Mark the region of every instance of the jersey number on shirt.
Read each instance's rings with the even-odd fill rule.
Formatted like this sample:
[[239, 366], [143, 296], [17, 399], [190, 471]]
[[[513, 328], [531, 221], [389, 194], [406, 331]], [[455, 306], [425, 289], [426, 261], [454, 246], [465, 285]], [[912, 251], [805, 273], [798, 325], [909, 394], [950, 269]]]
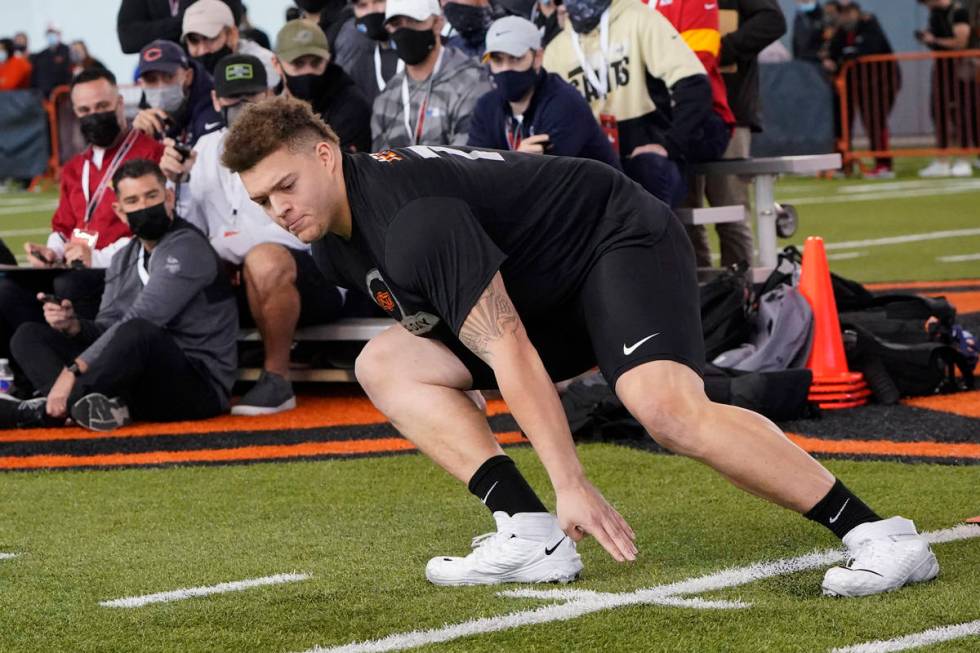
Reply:
[[407, 148], [422, 157], [427, 159], [438, 158], [440, 153], [462, 157], [471, 160], [486, 160], [503, 162], [504, 158], [498, 152], [492, 152], [476, 150], [468, 152], [450, 147], [440, 146], [414, 145]]

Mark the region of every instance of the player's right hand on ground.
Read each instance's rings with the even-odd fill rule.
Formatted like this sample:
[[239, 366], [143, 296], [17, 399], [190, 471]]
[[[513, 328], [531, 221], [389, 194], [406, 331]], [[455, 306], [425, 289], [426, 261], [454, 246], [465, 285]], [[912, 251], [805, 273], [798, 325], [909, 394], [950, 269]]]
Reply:
[[622, 562], [635, 560], [638, 549], [635, 544], [635, 533], [626, 521], [605, 499], [598, 490], [587, 481], [573, 488], [558, 490], [557, 495], [557, 515], [561, 529], [575, 541], [579, 541], [587, 534], [593, 536], [615, 560]]
[[531, 136], [526, 139], [522, 140], [517, 149], [521, 152], [537, 154], [543, 154], [549, 142], [549, 134], [539, 134], [537, 135]]
[[196, 160], [197, 153], [194, 149], [185, 159], [175, 146], [176, 144], [174, 139], [168, 138], [163, 141], [165, 149], [160, 161], [160, 167], [166, 177], [172, 181], [177, 182], [185, 180]]

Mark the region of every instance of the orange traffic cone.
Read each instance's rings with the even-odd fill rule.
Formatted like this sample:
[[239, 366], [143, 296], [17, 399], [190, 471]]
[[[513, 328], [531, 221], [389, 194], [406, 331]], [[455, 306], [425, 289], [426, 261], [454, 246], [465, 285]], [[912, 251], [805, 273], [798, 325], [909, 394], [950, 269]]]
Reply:
[[860, 372], [850, 372], [848, 368], [826, 254], [822, 237], [809, 237], [805, 242], [799, 290], [810, 304], [814, 317], [813, 344], [807, 365], [814, 377], [809, 398], [824, 409], [837, 409], [854, 407], [866, 404], [870, 395], [870, 391]]

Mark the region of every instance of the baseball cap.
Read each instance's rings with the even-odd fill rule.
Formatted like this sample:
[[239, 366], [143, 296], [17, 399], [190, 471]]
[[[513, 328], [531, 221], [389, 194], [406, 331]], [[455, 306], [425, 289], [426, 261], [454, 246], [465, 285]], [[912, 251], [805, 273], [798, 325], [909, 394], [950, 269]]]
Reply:
[[329, 44], [324, 33], [315, 23], [301, 19], [297, 19], [288, 22], [281, 28], [276, 37], [276, 56], [285, 61], [291, 62], [304, 55], [314, 55], [326, 59], [330, 56]]
[[215, 92], [218, 97], [228, 98], [243, 95], [251, 95], [266, 90], [268, 86], [266, 71], [264, 66], [258, 58], [251, 55], [238, 54], [224, 56], [217, 64], [214, 71], [214, 82]]
[[185, 38], [190, 33], [197, 33], [209, 38], [215, 38], [224, 27], [235, 26], [235, 21], [230, 7], [220, 0], [197, 0], [186, 9], [183, 18], [181, 39]]
[[385, 21], [389, 20], [394, 17], [399, 16], [406, 16], [419, 21], [423, 21], [434, 15], [441, 15], [442, 13], [438, 0], [387, 0], [385, 12]]
[[137, 73], [138, 78], [150, 71], [160, 71], [173, 74], [178, 68], [189, 68], [189, 63], [184, 50], [177, 44], [171, 41], [159, 39], [149, 43], [141, 49]]
[[537, 27], [527, 19], [517, 16], [507, 16], [494, 21], [488, 29], [485, 41], [486, 49], [483, 58], [484, 63], [488, 60], [490, 54], [496, 52], [504, 53], [516, 57], [522, 57], [530, 50], [541, 50], [541, 35]]

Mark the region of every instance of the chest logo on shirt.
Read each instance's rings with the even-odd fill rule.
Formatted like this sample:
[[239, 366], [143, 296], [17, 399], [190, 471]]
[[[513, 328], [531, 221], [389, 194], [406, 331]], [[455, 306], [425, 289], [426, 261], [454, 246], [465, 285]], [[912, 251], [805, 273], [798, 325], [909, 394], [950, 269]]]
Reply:
[[424, 311], [417, 311], [413, 313], [406, 313], [404, 308], [378, 270], [376, 268], [369, 271], [366, 277], [367, 290], [374, 302], [393, 318], [401, 323], [404, 328], [414, 335], [421, 336], [430, 332], [440, 323], [440, 317]]
[[403, 157], [393, 150], [385, 150], [380, 152], [370, 154], [371, 157], [380, 162], [385, 163], [391, 163], [403, 160]]

